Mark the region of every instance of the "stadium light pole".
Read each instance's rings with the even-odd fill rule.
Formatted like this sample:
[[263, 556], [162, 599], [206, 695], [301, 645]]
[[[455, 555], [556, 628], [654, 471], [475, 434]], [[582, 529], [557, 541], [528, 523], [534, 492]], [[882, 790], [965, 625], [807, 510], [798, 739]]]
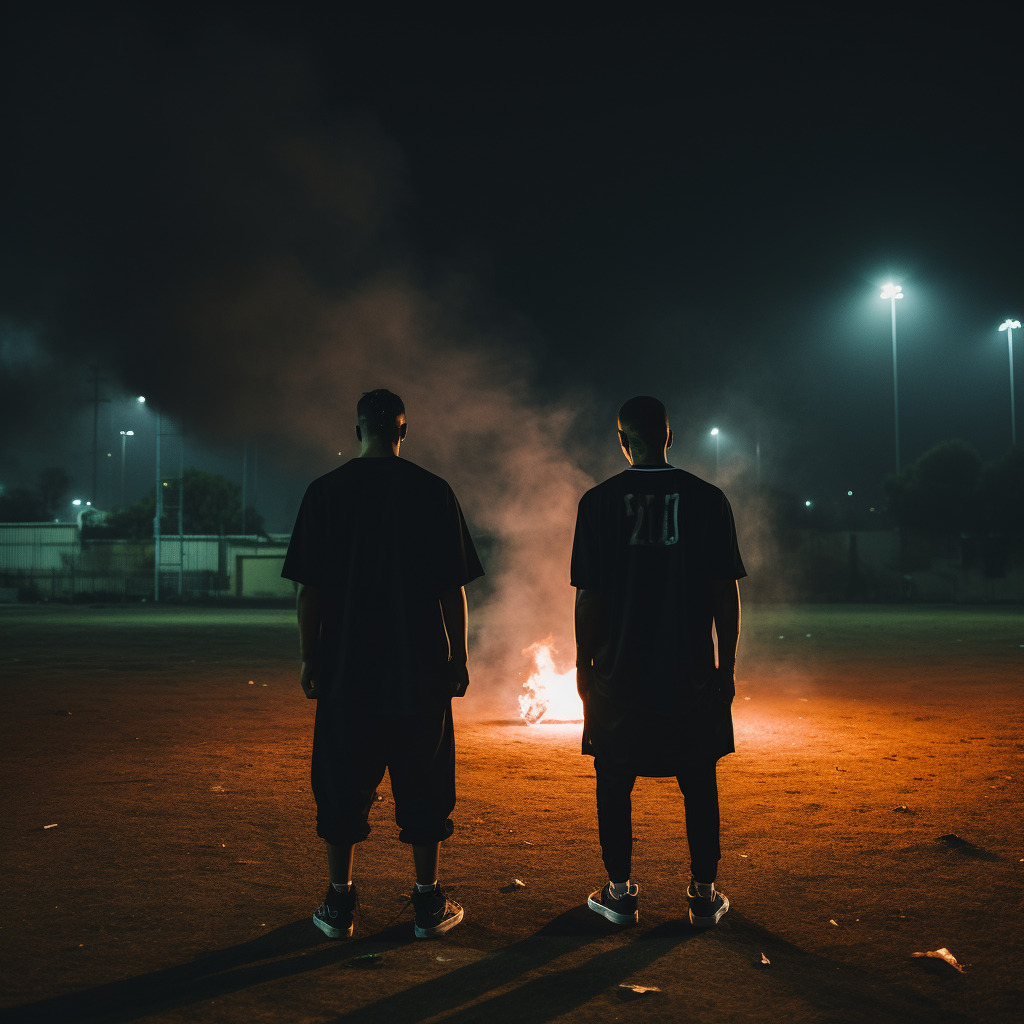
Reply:
[[134, 431], [130, 430], [120, 430], [122, 444], [121, 445], [121, 461], [120, 484], [120, 505], [123, 506], [124, 502], [124, 487], [125, 465], [125, 449], [127, 436], [134, 436]]
[[711, 436], [715, 438], [716, 454], [716, 481], [719, 475], [720, 457], [720, 433], [719, 428], [715, 427], [710, 430]]
[[1021, 325], [1019, 320], [1007, 318], [999, 327], [999, 331], [1006, 331], [1008, 343], [1011, 417], [1011, 432], [1012, 444], [1016, 446], [1014, 380], [1013, 372], [1012, 337], [1013, 329], [1020, 329]]
[[891, 300], [891, 326], [893, 369], [894, 402], [895, 442], [896, 466], [896, 474], [900, 473], [900, 454], [899, 431], [897, 360], [896, 308], [895, 301], [903, 298], [901, 286], [890, 283], [882, 287], [881, 298]]

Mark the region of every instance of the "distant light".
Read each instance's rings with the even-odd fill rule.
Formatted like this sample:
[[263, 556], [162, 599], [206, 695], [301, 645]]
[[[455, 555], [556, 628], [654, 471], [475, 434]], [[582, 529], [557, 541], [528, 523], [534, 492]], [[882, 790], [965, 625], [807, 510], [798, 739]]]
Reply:
[[143, 404], [147, 401], [146, 400], [145, 396], [138, 396], [136, 400], [137, 400], [138, 403]]
[[1020, 329], [1021, 325], [1020, 320], [1008, 319], [999, 326], [999, 331]]
[[134, 431], [130, 430], [129, 430], [126, 432], [127, 436], [134, 436]]
[[853, 492], [852, 490], [848, 490], [847, 495], [849, 496], [853, 496]]
[[74, 499], [71, 503], [75, 506], [79, 506], [83, 503], [81, 499]]
[[868, 510], [871, 512], [875, 512], [875, 509], [876, 508], [872, 507]]
[[715, 428], [712, 428], [710, 432], [711, 436], [716, 436], [719, 434], [719, 430], [716, 426]]
[[886, 299], [899, 299], [903, 297], [902, 289], [901, 286], [890, 283], [882, 287], [881, 298]]
[[108, 456], [106, 457], [112, 457], [112, 453], [108, 452]]
[[91, 506], [92, 504], [92, 502], [91, 501], [87, 501], [86, 504], [87, 506]]
[[168, 482], [164, 481], [166, 482], [163, 482], [163, 486], [166, 487], [168, 486]]
[[805, 507], [810, 507], [812, 506], [812, 502], [810, 500], [806, 500], [808, 501], [805, 501]]

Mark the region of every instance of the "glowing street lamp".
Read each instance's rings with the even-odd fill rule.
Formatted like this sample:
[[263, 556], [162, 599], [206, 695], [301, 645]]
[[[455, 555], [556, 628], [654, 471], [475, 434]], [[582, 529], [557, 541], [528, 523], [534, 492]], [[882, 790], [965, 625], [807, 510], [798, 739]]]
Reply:
[[719, 474], [720, 454], [720, 433], [719, 428], [715, 427], [710, 430], [711, 436], [715, 438], [716, 456], [716, 480]]
[[139, 404], [145, 404], [146, 400], [145, 396], [138, 396], [136, 400]]
[[902, 287], [891, 283], [884, 286], [881, 292], [881, 298], [891, 300], [891, 323], [893, 366], [895, 438], [896, 466], [896, 473], [900, 473], [900, 455], [899, 432], [897, 361], [896, 308], [895, 303], [897, 299], [903, 299]]
[[1020, 329], [1021, 325], [1019, 320], [1007, 318], [999, 327], [999, 331], [1006, 331], [1008, 342], [1010, 386], [1011, 430], [1012, 443], [1016, 445], [1015, 418], [1014, 390], [1013, 367], [1012, 344], [1012, 333], [1014, 329]]
[[121, 447], [121, 462], [120, 485], [120, 503], [122, 507], [124, 503], [124, 485], [125, 463], [125, 452], [126, 438], [129, 436], [134, 436], [134, 431], [130, 430], [120, 430], [122, 444]]

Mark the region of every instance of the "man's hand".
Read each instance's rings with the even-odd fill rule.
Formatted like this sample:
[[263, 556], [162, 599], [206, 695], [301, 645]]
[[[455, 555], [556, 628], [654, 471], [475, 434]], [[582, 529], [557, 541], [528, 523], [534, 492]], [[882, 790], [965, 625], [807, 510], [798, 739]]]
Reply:
[[593, 670], [592, 660], [585, 664], [578, 660], [576, 667], [576, 683], [578, 693], [582, 701], [586, 702], [589, 693], [590, 685], [590, 675]]
[[320, 695], [314, 677], [314, 664], [311, 662], [304, 661], [301, 663], [300, 682], [303, 691], [307, 699], [315, 699]]
[[460, 697], [464, 696], [469, 685], [468, 663], [457, 659], [449, 660], [448, 665], [453, 697]]
[[729, 712], [735, 696], [735, 673], [734, 666], [715, 668], [713, 678], [714, 707], [716, 711], [723, 714]]

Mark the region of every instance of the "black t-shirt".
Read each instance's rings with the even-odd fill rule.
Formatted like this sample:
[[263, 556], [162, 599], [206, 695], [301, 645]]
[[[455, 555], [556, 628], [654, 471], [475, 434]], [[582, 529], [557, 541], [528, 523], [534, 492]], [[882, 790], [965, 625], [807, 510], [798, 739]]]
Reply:
[[329, 701], [342, 700], [354, 709], [400, 714], [421, 713], [448, 702], [452, 696], [447, 668], [449, 648], [439, 601], [442, 591], [461, 587], [484, 574], [457, 499], [446, 481], [402, 458], [356, 458], [311, 483], [299, 511], [281, 576], [322, 590], [325, 605], [316, 662], [317, 679]]
[[[714, 667], [712, 581], [745, 578], [731, 507], [722, 491], [688, 472], [669, 468], [631, 468], [588, 491], [580, 501], [572, 554], [571, 581], [576, 588], [600, 591], [603, 618], [588, 700], [585, 751], [618, 760], [621, 766], [648, 767], [635, 774], [678, 774], [672, 768], [700, 745], [700, 708], [705, 705]], [[732, 749], [731, 727], [715, 741], [716, 757]]]

